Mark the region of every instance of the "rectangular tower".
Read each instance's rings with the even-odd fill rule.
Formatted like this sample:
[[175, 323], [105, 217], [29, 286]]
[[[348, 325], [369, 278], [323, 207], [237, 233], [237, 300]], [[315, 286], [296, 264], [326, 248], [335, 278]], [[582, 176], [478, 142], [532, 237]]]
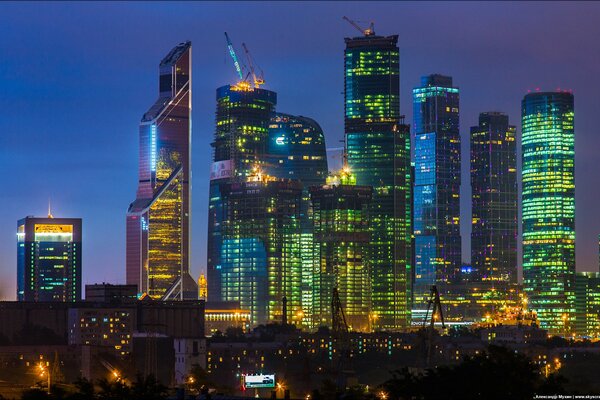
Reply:
[[415, 243], [415, 276], [414, 303], [415, 313], [427, 307], [425, 300], [431, 285], [438, 285], [442, 295], [449, 290], [452, 283], [457, 283], [460, 279], [461, 253], [461, 242], [459, 220], [460, 213], [459, 198], [461, 177], [460, 170], [459, 89], [453, 86], [451, 77], [434, 74], [422, 78], [421, 85], [413, 90], [415, 149], [414, 225]]
[[487, 112], [479, 114], [479, 125], [470, 128], [470, 137], [472, 209], [471, 264], [479, 279], [491, 283], [493, 288], [506, 292], [508, 285], [517, 283], [517, 235], [518, 227], [515, 126], [509, 125], [508, 115], [498, 112]]
[[243, 182], [252, 174], [254, 168], [265, 168], [269, 134], [269, 124], [275, 113], [275, 106], [277, 102], [277, 94], [273, 91], [252, 87], [247, 81], [242, 81], [235, 85], [226, 85], [217, 89], [216, 127], [213, 144], [213, 161], [210, 175], [207, 258], [207, 270], [208, 300], [214, 302], [223, 300], [221, 276], [222, 231], [223, 225], [223, 198], [219, 188], [226, 183]]
[[334, 286], [338, 291], [348, 325], [353, 331], [364, 332], [371, 331], [373, 324], [371, 275], [368, 254], [370, 239], [368, 209], [372, 196], [372, 188], [368, 186], [357, 186], [349, 170], [344, 169], [337, 175], [331, 176], [325, 185], [311, 187], [310, 192], [313, 209], [315, 268], [313, 276], [313, 327], [317, 328], [322, 325], [331, 326], [331, 300]]
[[573, 326], [575, 261], [575, 191], [574, 168], [574, 99], [572, 94], [567, 92], [537, 92], [528, 94], [522, 100], [522, 213], [524, 290], [529, 299], [530, 308], [536, 311], [541, 327], [555, 334], [562, 334]]
[[371, 30], [364, 37], [345, 38], [345, 133], [348, 164], [359, 186], [373, 186], [373, 196], [370, 206], [371, 242], [369, 250], [372, 285], [372, 305], [378, 329], [390, 330], [408, 327], [410, 321], [411, 283], [411, 242], [410, 221], [411, 217], [410, 196], [410, 140], [409, 127], [403, 123], [399, 108], [399, 52], [396, 35], [385, 37], [375, 35]]
[[223, 200], [220, 258], [220, 290], [223, 301], [238, 301], [241, 308], [250, 311], [252, 324], [280, 323], [284, 320], [301, 326], [303, 317], [301, 293], [302, 267], [300, 248], [300, 205], [303, 186], [296, 180], [281, 180], [257, 173], [243, 182], [222, 183], [219, 188]]
[[53, 218], [50, 214], [48, 218], [27, 217], [18, 221], [17, 230], [17, 297], [19, 301], [47, 301], [70, 302], [81, 300], [82, 247], [82, 220], [78, 218]]
[[139, 179], [136, 199], [130, 206], [127, 213], [127, 246], [126, 275], [127, 283], [137, 285], [139, 293], [146, 293], [154, 299], [197, 299], [197, 289], [195, 281], [189, 274], [190, 233], [191, 167], [190, 153], [191, 139], [191, 42], [185, 42], [174, 47], [161, 62], [159, 68], [159, 96], [153, 106], [143, 115], [139, 130]]

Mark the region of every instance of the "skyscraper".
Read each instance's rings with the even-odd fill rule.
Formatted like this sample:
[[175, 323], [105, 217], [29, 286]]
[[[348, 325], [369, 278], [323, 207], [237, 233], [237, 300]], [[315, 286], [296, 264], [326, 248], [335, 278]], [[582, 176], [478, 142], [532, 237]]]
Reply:
[[207, 260], [208, 301], [222, 301], [221, 267], [223, 214], [223, 199], [219, 189], [222, 183], [243, 182], [252, 174], [255, 167], [265, 168], [269, 134], [269, 124], [274, 115], [277, 96], [275, 92], [253, 87], [247, 81], [242, 81], [235, 85], [227, 85], [217, 89], [216, 131], [213, 145], [213, 160], [210, 177]]
[[365, 332], [371, 330], [373, 321], [372, 306], [372, 289], [368, 253], [370, 239], [368, 209], [373, 189], [369, 186], [356, 186], [354, 178], [349, 170], [343, 169], [339, 174], [331, 176], [325, 185], [311, 187], [310, 192], [313, 208], [315, 271], [313, 275], [313, 327], [317, 328], [321, 325], [331, 326], [331, 303], [333, 288], [337, 287], [349, 327], [353, 330]]
[[575, 290], [574, 323], [565, 326], [564, 329], [567, 333], [573, 330], [579, 335], [595, 338], [600, 337], [600, 273], [596, 272], [577, 272], [574, 279], [575, 283]]
[[324, 134], [319, 124], [311, 118], [281, 113], [277, 113], [271, 120], [269, 128], [269, 137], [267, 149], [267, 171], [274, 177], [300, 180], [303, 184], [307, 193], [310, 186], [318, 186], [325, 183], [328, 172]]
[[17, 228], [17, 297], [19, 301], [48, 301], [73, 302], [81, 299], [82, 247], [82, 220], [78, 218], [54, 218], [50, 215], [46, 218], [40, 218], [29, 216], [18, 221]]
[[[264, 324], [270, 322], [282, 322], [285, 314], [287, 323], [302, 324], [301, 284], [302, 264], [300, 254], [300, 207], [302, 186], [297, 180], [282, 180], [265, 175], [257, 171], [256, 175], [248, 177], [247, 180], [220, 184], [220, 190], [223, 204], [221, 208], [223, 215], [219, 218], [222, 222], [221, 234], [220, 275], [222, 301], [238, 301], [242, 309], [249, 310], [253, 324]], [[287, 310], [283, 310], [285, 302]]]
[[459, 222], [460, 162], [459, 102], [459, 89], [453, 86], [451, 77], [434, 74], [422, 78], [421, 85], [413, 90], [415, 145], [414, 231], [415, 237], [415, 272], [414, 305], [415, 311], [426, 307], [424, 300], [428, 293], [431, 285], [437, 284], [443, 295], [450, 288], [449, 284], [458, 282], [460, 278], [461, 254], [461, 242]]
[[302, 311], [306, 316], [303, 320], [304, 328], [312, 328], [313, 293], [314, 271], [315, 266], [312, 215], [309, 188], [315, 186], [320, 186], [324, 184], [328, 173], [327, 158], [324, 134], [319, 124], [311, 118], [281, 113], [277, 113], [271, 120], [269, 128], [269, 139], [267, 148], [266, 169], [269, 174], [279, 178], [299, 180], [303, 185], [301, 202], [300, 206], [301, 236], [302, 279], [301, 283], [302, 297]]
[[411, 208], [410, 195], [411, 187], [409, 126], [404, 125], [399, 108], [399, 52], [396, 35], [385, 37], [376, 35], [369, 29], [365, 36], [345, 39], [345, 133], [349, 168], [356, 177], [356, 183], [361, 186], [373, 186], [373, 196], [370, 206], [371, 242], [369, 248], [369, 257], [371, 268], [373, 311], [378, 329], [396, 329], [408, 326], [410, 319], [411, 287], [411, 234], [410, 230]]
[[490, 282], [494, 288], [505, 292], [508, 284], [517, 284], [517, 237], [518, 225], [515, 127], [510, 125], [508, 115], [498, 112], [487, 112], [479, 114], [479, 125], [470, 128], [470, 136], [472, 207], [471, 264], [479, 279]]
[[128, 208], [127, 219], [127, 284], [138, 284], [138, 291], [157, 299], [172, 299], [197, 298], [197, 285], [189, 273], [189, 250], [191, 181], [190, 158], [191, 128], [191, 42], [185, 42], [174, 47], [161, 62], [159, 68], [159, 97], [142, 118], [139, 130], [140, 143], [139, 150], [139, 181], [136, 199]]
[[537, 312], [541, 327], [553, 333], [562, 334], [573, 324], [575, 260], [575, 203], [574, 160], [574, 99], [572, 94], [565, 92], [537, 92], [528, 94], [522, 100], [522, 213], [524, 290], [529, 298], [530, 308]]

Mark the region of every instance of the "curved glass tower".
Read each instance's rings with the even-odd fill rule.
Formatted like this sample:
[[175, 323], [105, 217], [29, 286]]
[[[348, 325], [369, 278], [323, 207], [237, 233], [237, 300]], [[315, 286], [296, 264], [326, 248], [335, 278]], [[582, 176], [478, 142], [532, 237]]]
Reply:
[[570, 92], [538, 92], [525, 95], [522, 104], [522, 209], [524, 290], [529, 298], [530, 309], [536, 311], [541, 327], [555, 334], [567, 334], [574, 329], [575, 224], [574, 139], [574, 98]]
[[127, 215], [127, 248], [126, 273], [127, 283], [138, 285], [138, 291], [156, 299], [174, 299], [197, 298], [197, 285], [189, 273], [189, 250], [191, 177], [190, 160], [191, 128], [191, 42], [187, 41], [174, 47], [161, 62], [159, 68], [159, 96], [153, 106], [143, 115], [139, 130], [140, 143], [139, 152], [139, 180], [136, 200], [130, 205]]

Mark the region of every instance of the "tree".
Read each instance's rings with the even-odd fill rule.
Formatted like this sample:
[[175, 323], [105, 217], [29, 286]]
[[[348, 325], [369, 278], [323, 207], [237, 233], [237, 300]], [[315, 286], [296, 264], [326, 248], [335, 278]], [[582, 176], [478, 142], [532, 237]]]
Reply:
[[131, 388], [131, 399], [136, 400], [162, 400], [166, 398], [167, 388], [158, 381], [154, 375], [149, 375], [144, 378], [141, 374], [137, 374], [136, 380], [133, 384]]

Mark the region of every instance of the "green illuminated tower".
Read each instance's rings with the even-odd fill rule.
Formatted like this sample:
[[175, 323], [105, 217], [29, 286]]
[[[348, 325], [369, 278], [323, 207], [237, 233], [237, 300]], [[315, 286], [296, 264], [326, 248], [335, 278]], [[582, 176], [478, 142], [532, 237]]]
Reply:
[[399, 108], [399, 50], [397, 46], [398, 35], [384, 37], [375, 35], [372, 30], [367, 30], [365, 36], [345, 39], [345, 128], [348, 162], [359, 186], [373, 186], [373, 195], [369, 211], [371, 236], [369, 250], [369, 259], [372, 285], [373, 316], [376, 329], [392, 330], [407, 327], [410, 322], [411, 286], [411, 201], [410, 140], [409, 126], [403, 124]]
[[370, 236], [368, 214], [368, 206], [372, 196], [372, 188], [368, 186], [357, 186], [349, 170], [345, 168], [336, 176], [331, 176], [325, 185], [311, 187], [310, 192], [313, 209], [315, 268], [313, 279], [313, 326], [331, 325], [331, 299], [333, 288], [337, 287], [349, 327], [355, 331], [369, 331], [372, 327], [372, 297], [368, 253]]
[[303, 322], [301, 281], [302, 277], [300, 208], [302, 192], [302, 185], [298, 181], [278, 179], [263, 175], [257, 171], [256, 175], [250, 176], [244, 181], [221, 183], [219, 190], [223, 198], [222, 215], [218, 218], [222, 222], [220, 256], [220, 290], [223, 301], [238, 301], [242, 309], [250, 310], [253, 325], [282, 321], [283, 297], [287, 299], [287, 321], [300, 326]]
[[539, 92], [526, 95], [522, 102], [522, 201], [524, 290], [529, 298], [530, 308], [537, 312], [541, 327], [555, 334], [570, 333], [574, 320], [575, 232], [574, 144], [574, 100], [572, 94], [565, 92]]

